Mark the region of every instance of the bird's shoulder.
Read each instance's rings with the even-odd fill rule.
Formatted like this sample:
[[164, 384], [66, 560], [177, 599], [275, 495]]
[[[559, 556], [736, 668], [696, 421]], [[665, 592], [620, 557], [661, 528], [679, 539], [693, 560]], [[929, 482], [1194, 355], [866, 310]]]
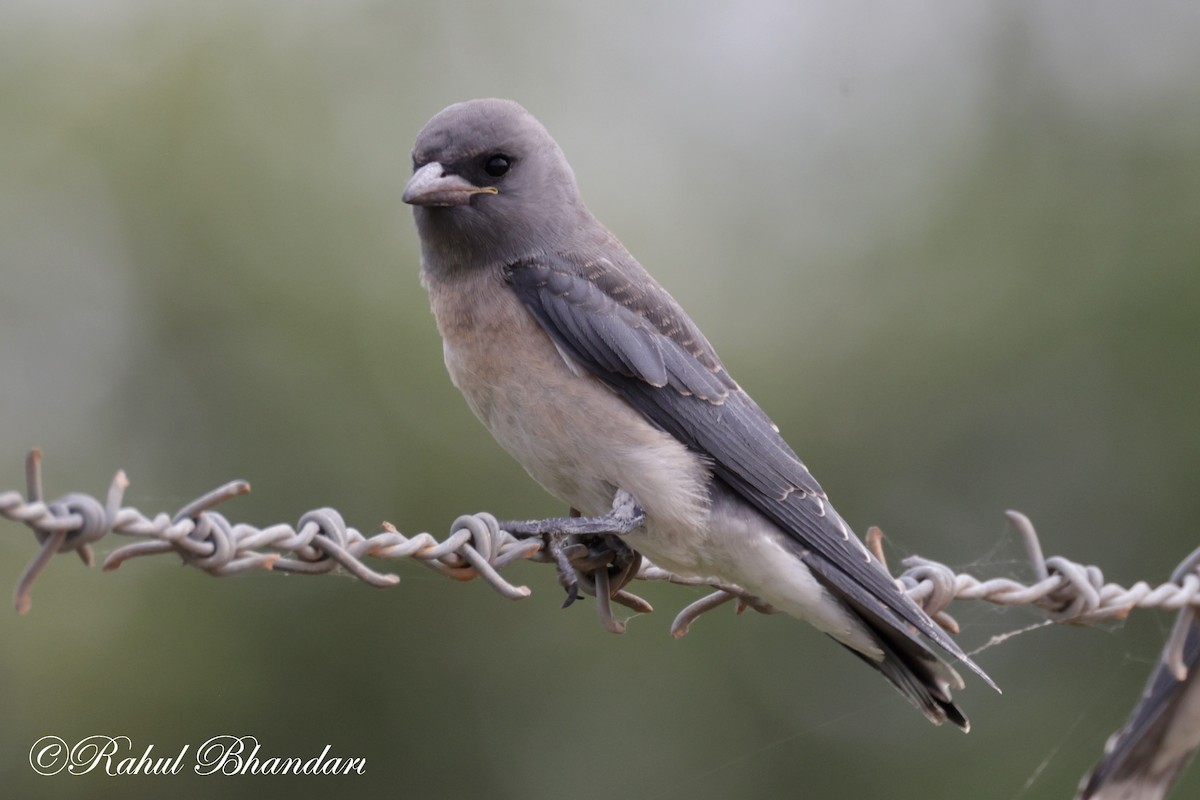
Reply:
[[[550, 306], [566, 327], [587, 326], [597, 328], [598, 340], [611, 347], [650, 346], [655, 353], [669, 361], [685, 360], [706, 372], [719, 387], [712, 399], [718, 399], [739, 388], [720, 359], [715, 349], [680, 305], [617, 241], [611, 239], [608, 247], [554, 251], [522, 258], [505, 265], [504, 272], [507, 280], [521, 293], [545, 307]], [[658, 370], [655, 374], [639, 376], [660, 385]]]

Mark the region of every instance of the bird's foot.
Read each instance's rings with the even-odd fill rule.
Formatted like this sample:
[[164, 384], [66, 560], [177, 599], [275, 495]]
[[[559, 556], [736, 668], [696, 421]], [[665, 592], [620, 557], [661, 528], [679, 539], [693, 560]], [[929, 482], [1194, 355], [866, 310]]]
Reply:
[[546, 544], [558, 567], [559, 580], [568, 593], [562, 608], [568, 607], [583, 595], [595, 596], [598, 617], [605, 628], [614, 633], [624, 633], [625, 623], [614, 616], [612, 606], [613, 602], [627, 607], [638, 613], [648, 613], [653, 610], [651, 604], [623, 588], [638, 575], [643, 560], [642, 556], [631, 548], [617, 534], [575, 534], [566, 538], [549, 538]]
[[573, 508], [569, 517], [500, 523], [502, 529], [519, 536], [541, 536], [545, 542], [546, 552], [556, 564], [560, 581], [567, 593], [564, 609], [585, 594], [597, 597], [597, 610], [603, 625], [612, 632], [623, 632], [624, 624], [613, 616], [611, 603], [616, 602], [640, 613], [647, 613], [653, 609], [645, 600], [622, 589], [638, 574], [642, 561], [641, 555], [628, 546], [620, 537], [634, 530], [645, 521], [645, 514], [632, 495], [624, 490], [617, 491], [611, 512], [595, 517], [583, 517]]
[[[641, 556], [618, 537], [612, 534], [584, 534], [561, 540], [551, 540], [550, 549], [558, 568], [559, 580], [568, 593], [563, 608], [568, 607], [583, 594], [616, 599], [621, 590], [637, 575], [642, 560]], [[625, 603], [638, 608], [645, 603], [639, 600], [636, 604]]]

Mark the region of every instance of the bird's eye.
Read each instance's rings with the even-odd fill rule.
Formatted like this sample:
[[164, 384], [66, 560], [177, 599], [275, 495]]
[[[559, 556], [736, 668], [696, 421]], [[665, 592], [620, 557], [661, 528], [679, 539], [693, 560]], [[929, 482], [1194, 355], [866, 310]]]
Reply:
[[501, 154], [495, 154], [489, 156], [484, 166], [485, 172], [490, 176], [496, 178], [500, 177], [507, 173], [511, 167], [512, 161], [508, 156]]

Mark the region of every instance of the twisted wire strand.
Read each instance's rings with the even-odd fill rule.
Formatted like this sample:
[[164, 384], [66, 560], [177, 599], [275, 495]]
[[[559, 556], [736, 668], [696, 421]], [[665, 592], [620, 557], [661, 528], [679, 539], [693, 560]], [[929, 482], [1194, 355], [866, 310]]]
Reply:
[[[0, 515], [30, 526], [42, 548], [22, 573], [13, 595], [18, 612], [29, 610], [33, 583], [55, 554], [76, 551], [89, 566], [93, 562], [92, 544], [111, 533], [136, 538], [107, 555], [103, 569], [114, 570], [129, 559], [174, 552], [187, 564], [219, 577], [260, 569], [315, 575], [341, 569], [369, 585], [387, 588], [400, 582], [397, 575], [372, 569], [362, 559], [410, 559], [451, 579], [482, 579], [503, 596], [517, 600], [531, 595], [529, 587], [509, 583], [500, 571], [523, 559], [556, 563], [552, 533], [518, 538], [504, 530], [494, 516], [485, 512], [457, 517], [447, 538], [440, 541], [426, 532], [408, 538], [389, 523], [369, 538], [348, 525], [337, 510], [322, 507], [305, 513], [295, 526], [279, 524], [261, 528], [231, 521], [213, 507], [250, 491], [246, 481], [232, 481], [189, 502], [173, 515], [159, 513], [152, 517], [121, 503], [129, 483], [123, 472], [116, 473], [104, 502], [81, 492], [45, 502], [40, 469], [41, 453], [34, 449], [26, 461], [27, 500], [15, 491], [0, 492]], [[958, 624], [945, 610], [954, 599], [982, 600], [1001, 605], [1036, 605], [1055, 623], [1085, 625], [1125, 616], [1134, 608], [1178, 609], [1200, 606], [1200, 548], [1183, 561], [1170, 581], [1154, 587], [1142, 580], [1127, 588], [1105, 581], [1101, 569], [1059, 556], [1044, 559], [1037, 533], [1027, 517], [1014, 511], [1006, 513], [1023, 540], [1036, 581], [1028, 585], [1007, 577], [980, 579], [918, 555], [903, 560], [905, 568], [896, 583], [944, 627], [958, 633]], [[612, 611], [612, 601], [644, 613], [653, 610], [648, 602], [625, 589], [635, 579], [712, 587], [714, 592], [688, 605], [674, 618], [671, 635], [683, 636], [697, 617], [734, 600], [739, 613], [748, 608], [770, 614], [776, 609], [741, 588], [711, 579], [678, 576], [639, 558], [636, 569], [615, 566], [593, 548], [559, 548], [576, 567], [584, 593], [596, 596], [601, 623], [617, 633], [625, 628]], [[886, 566], [878, 528], [867, 535], [867, 543]], [[1177, 658], [1177, 673], [1187, 672]]]
[[89, 567], [94, 561], [92, 544], [111, 532], [139, 539], [108, 554], [102, 567], [111, 572], [129, 559], [173, 552], [185, 563], [219, 577], [260, 569], [316, 575], [340, 568], [371, 586], [388, 587], [399, 583], [399, 576], [374, 570], [361, 561], [367, 557], [390, 559], [409, 558], [450, 578], [466, 581], [480, 576], [503, 595], [517, 600], [530, 594], [528, 587], [511, 585], [498, 572], [511, 563], [531, 557], [543, 548], [540, 540], [520, 540], [500, 530], [495, 517], [485, 513], [458, 517], [448, 538], [440, 542], [427, 532], [408, 538], [387, 522], [380, 533], [368, 537], [346, 524], [340, 513], [327, 507], [305, 513], [295, 526], [280, 524], [259, 528], [243, 523], [232, 523], [212, 507], [250, 491], [247, 481], [232, 481], [191, 501], [172, 516], [162, 512], [151, 518], [134, 508], [120, 506], [129, 481], [121, 471], [112, 480], [105, 504], [88, 494], [73, 493], [47, 503], [43, 498], [39, 450], [30, 452], [26, 469], [28, 500], [15, 491], [0, 492], [0, 515], [30, 526], [42, 548], [23, 571], [14, 593], [14, 603], [20, 614], [29, 611], [33, 584], [55, 554], [76, 551]]

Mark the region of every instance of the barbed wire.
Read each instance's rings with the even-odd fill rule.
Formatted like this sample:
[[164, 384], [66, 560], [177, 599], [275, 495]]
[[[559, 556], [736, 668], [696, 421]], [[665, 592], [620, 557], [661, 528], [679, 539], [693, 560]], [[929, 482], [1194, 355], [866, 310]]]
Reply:
[[[88, 494], [72, 493], [50, 502], [44, 500], [39, 451], [33, 450], [26, 460], [27, 498], [14, 491], [0, 492], [0, 516], [29, 525], [42, 548], [21, 575], [13, 597], [18, 612], [30, 609], [33, 583], [55, 554], [76, 551], [88, 565], [93, 561], [92, 544], [112, 533], [139, 540], [119, 547], [105, 557], [104, 570], [114, 570], [129, 559], [174, 552], [186, 563], [217, 577], [264, 569], [314, 575], [341, 569], [371, 586], [388, 587], [399, 583], [398, 575], [373, 570], [362, 559], [410, 559], [451, 579], [482, 579], [503, 596], [518, 600], [531, 594], [529, 587], [511, 584], [500, 573], [516, 562], [528, 560], [559, 564], [562, 583], [576, 579], [582, 592], [597, 597], [600, 621], [616, 633], [624, 629], [610, 606], [615, 602], [642, 613], [652, 611], [650, 604], [625, 588], [635, 579], [712, 587], [714, 592], [688, 605], [675, 617], [670, 633], [682, 637], [698, 616], [734, 600], [739, 613], [747, 608], [770, 614], [775, 609], [737, 586], [669, 573], [636, 554], [632, 561], [604, 535], [561, 539], [553, 534], [519, 536], [509, 533], [494, 516], [485, 512], [457, 517], [443, 541], [423, 532], [409, 538], [387, 522], [377, 534], [366, 536], [346, 523], [338, 511], [325, 507], [305, 513], [295, 526], [279, 524], [261, 528], [231, 521], [213, 507], [250, 491], [246, 481], [232, 481], [189, 502], [172, 515], [159, 513], [152, 517], [121, 503], [129, 483], [123, 471], [115, 474], [104, 502]], [[1082, 625], [1126, 616], [1133, 608], [1177, 609], [1200, 606], [1200, 548], [1177, 569], [1174, 580], [1153, 587], [1142, 580], [1127, 588], [1106, 581], [1100, 568], [1059, 556], [1044, 559], [1039, 538], [1029, 518], [1012, 510], [1006, 514], [1021, 537], [1036, 581], [1029, 584], [1007, 577], [980, 579], [919, 555], [903, 559], [905, 571], [896, 578], [899, 585], [941, 625], [956, 634], [960, 626], [945, 610], [953, 600], [981, 600], [1002, 605], [1035, 605], [1053, 622]], [[873, 527], [866, 536], [868, 544], [885, 566], [881, 532]], [[569, 564], [576, 574], [568, 575], [563, 564]]]

